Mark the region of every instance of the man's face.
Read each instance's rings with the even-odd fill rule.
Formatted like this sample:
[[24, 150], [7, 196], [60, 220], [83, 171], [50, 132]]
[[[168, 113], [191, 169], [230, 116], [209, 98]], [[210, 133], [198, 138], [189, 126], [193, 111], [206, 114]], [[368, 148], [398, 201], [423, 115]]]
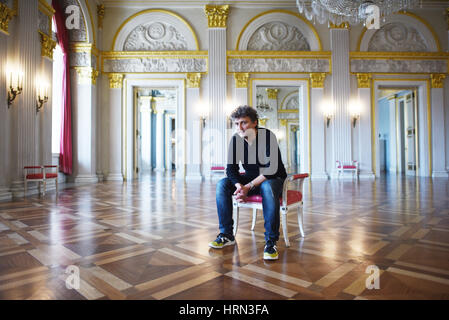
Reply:
[[258, 123], [257, 119], [254, 123], [249, 117], [241, 117], [243, 118], [238, 118], [234, 120], [234, 123], [237, 129], [237, 133], [243, 138], [255, 133], [255, 129]]

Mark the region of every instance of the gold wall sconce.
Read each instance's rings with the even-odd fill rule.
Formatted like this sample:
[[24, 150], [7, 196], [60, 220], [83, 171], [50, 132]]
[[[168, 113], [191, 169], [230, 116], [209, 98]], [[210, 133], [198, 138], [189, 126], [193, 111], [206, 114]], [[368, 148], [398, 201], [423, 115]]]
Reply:
[[43, 108], [44, 104], [48, 102], [48, 86], [46, 82], [41, 79], [37, 79], [36, 88], [36, 97], [37, 101], [36, 108], [36, 112], [38, 112]]
[[23, 90], [23, 80], [24, 76], [22, 71], [16, 71], [12, 69], [8, 69], [7, 72], [7, 78], [8, 84], [7, 82], [8, 90], [8, 108], [11, 108], [10, 107], [17, 96], [21, 94]]
[[349, 110], [353, 127], [354, 128], [355, 128], [357, 121], [360, 117], [360, 109], [361, 111], [360, 101], [356, 99], [357, 100], [351, 100], [349, 104]]

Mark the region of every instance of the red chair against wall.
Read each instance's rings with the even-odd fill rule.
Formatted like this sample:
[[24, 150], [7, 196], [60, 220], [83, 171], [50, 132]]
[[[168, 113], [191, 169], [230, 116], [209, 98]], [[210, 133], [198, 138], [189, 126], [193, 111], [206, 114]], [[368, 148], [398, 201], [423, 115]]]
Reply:
[[339, 178], [342, 173], [346, 172], [344, 171], [348, 171], [352, 172], [354, 178], [354, 174], [357, 178], [358, 177], [359, 171], [359, 166], [358, 161], [354, 160], [350, 163], [345, 164], [338, 160], [336, 162], [336, 166], [338, 173]]
[[58, 179], [59, 165], [46, 165], [44, 166], [28, 166], [24, 167], [24, 197], [26, 197], [27, 191], [27, 186], [28, 182], [38, 182], [39, 192], [40, 194], [41, 182], [43, 185], [43, 195], [45, 196], [46, 191], [46, 187], [47, 181], [51, 180], [55, 180], [56, 194], [58, 194]]
[[[289, 247], [290, 243], [288, 238], [287, 219], [287, 215], [290, 210], [295, 209], [297, 210], [297, 218], [301, 237], [305, 236], [303, 224], [303, 189], [304, 179], [308, 178], [310, 174], [304, 173], [306, 174], [292, 174], [287, 177], [284, 182], [282, 196], [280, 199], [280, 210], [281, 222], [283, 229], [283, 233], [286, 246]], [[233, 197], [234, 221], [234, 236], [236, 235], [238, 227], [239, 212], [239, 208], [249, 208], [253, 209], [253, 217], [251, 230], [254, 230], [257, 216], [257, 210], [263, 210], [262, 201], [262, 195], [253, 195], [248, 197], [246, 202], [238, 202], [235, 200], [235, 196]], [[290, 189], [289, 186], [294, 183], [296, 184], [295, 188]]]

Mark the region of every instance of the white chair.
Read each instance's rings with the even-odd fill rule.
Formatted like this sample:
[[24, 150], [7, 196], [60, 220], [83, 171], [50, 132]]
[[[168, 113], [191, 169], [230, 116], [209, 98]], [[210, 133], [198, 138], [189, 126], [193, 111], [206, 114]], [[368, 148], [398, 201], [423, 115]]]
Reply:
[[[40, 194], [41, 182], [43, 185], [43, 194], [45, 197], [46, 189], [46, 185], [48, 180], [55, 180], [56, 194], [58, 193], [58, 179], [59, 165], [46, 165], [44, 166], [28, 166], [24, 167], [24, 197], [26, 197], [27, 191], [27, 185], [30, 181], [34, 182], [38, 182], [39, 192]], [[57, 172], [48, 172], [55, 168]]]
[[[287, 224], [287, 215], [290, 210], [297, 209], [297, 218], [301, 237], [305, 236], [303, 224], [303, 187], [304, 179], [309, 177], [309, 174], [305, 173], [306, 174], [292, 174], [287, 177], [284, 182], [282, 196], [280, 199], [280, 212], [284, 238], [286, 246], [289, 248], [290, 244], [288, 237]], [[248, 197], [246, 202], [237, 202], [233, 195], [234, 237], [237, 233], [239, 217], [239, 208], [249, 208], [253, 209], [253, 217], [251, 230], [253, 231], [255, 227], [257, 216], [257, 210], [263, 210], [262, 201], [262, 195], [253, 195]], [[290, 183], [296, 182], [296, 189], [288, 189]]]
[[340, 161], [338, 159], [336, 162], [336, 166], [338, 174], [338, 177], [346, 171], [352, 172], [353, 178], [354, 176], [358, 177], [359, 171], [359, 166], [358, 161], [354, 160], [351, 162], [353, 163], [345, 164]]

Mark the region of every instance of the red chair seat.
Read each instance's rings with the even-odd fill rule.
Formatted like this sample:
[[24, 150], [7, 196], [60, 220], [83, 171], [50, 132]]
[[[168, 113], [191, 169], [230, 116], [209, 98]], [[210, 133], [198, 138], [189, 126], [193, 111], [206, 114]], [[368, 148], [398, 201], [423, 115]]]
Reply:
[[220, 170], [225, 170], [225, 167], [218, 166], [215, 166], [211, 167], [212, 172], [213, 171]]
[[[31, 180], [39, 180], [43, 179], [43, 174], [39, 173], [41, 174], [28, 174], [26, 177], [26, 179]], [[55, 173], [47, 173], [46, 175], [46, 179], [58, 178], [56, 177], [59, 176]]]
[[[287, 205], [290, 205], [302, 201], [302, 193], [298, 191], [292, 190], [287, 190]], [[252, 195], [248, 197], [246, 202], [249, 202], [262, 203], [262, 196], [260, 195]], [[282, 204], [282, 196], [280, 199], [280, 203]]]
[[[343, 169], [355, 169], [358, 167], [351, 165], [345, 165], [344, 164]], [[338, 166], [338, 168], [341, 168], [341, 166]]]

